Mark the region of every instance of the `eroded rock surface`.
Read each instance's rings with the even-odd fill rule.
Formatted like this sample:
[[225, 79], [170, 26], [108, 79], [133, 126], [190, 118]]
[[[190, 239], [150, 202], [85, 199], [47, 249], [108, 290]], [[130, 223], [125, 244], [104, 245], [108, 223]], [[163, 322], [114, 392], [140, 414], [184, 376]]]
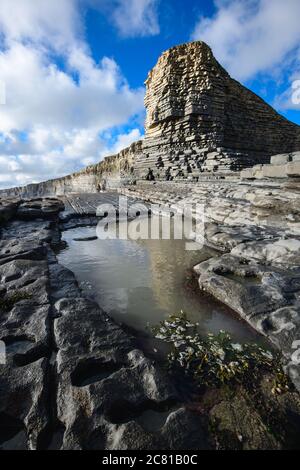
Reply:
[[[32, 220], [17, 220], [17, 208], [12, 219], [1, 227], [0, 256], [1, 300], [0, 309], [1, 339], [6, 345], [6, 366], [0, 366], [0, 448], [5, 449], [154, 449], [194, 450], [224, 448], [262, 449], [297, 448], [299, 442], [292, 437], [299, 434], [299, 394], [292, 390], [271, 403], [271, 381], [254, 392], [242, 390], [232, 396], [217, 390], [213, 399], [208, 400], [197, 393], [194, 397], [185, 396], [168, 374], [136, 348], [135, 339], [106, 315], [96, 303], [84, 297], [72, 272], [58, 264], [52, 248], [58, 246], [60, 229], [93, 223], [98, 219], [90, 211], [92, 202], [95, 211], [101, 198], [74, 196], [67, 213], [59, 217], [37, 213]], [[264, 218], [268, 223], [260, 225], [251, 223], [251, 200], [257, 200], [249, 188], [233, 188], [219, 184], [211, 190], [218, 194], [218, 205], [211, 199], [207, 187], [198, 188], [194, 193], [189, 186], [156, 185], [131, 189], [132, 202], [147, 197], [147, 202], [163, 202], [174, 211], [189, 201], [210, 200], [206, 242], [224, 252], [222, 256], [201, 263], [197, 268], [200, 286], [236, 310], [257, 329], [268, 336], [285, 354], [289, 373], [297, 386], [298, 369], [290, 354], [297, 337], [299, 318], [298, 304], [300, 279], [297, 256], [299, 247], [298, 220], [289, 227], [285, 221], [284, 198], [280, 193], [279, 220], [265, 211]], [[239, 226], [232, 222], [239, 217], [239, 209], [247, 213], [249, 222]], [[109, 194], [102, 199], [117, 204], [118, 198]], [[237, 424], [237, 418], [242, 413], [244, 419]], [[291, 205], [297, 218], [297, 205]], [[25, 203], [30, 208], [39, 202]], [[290, 192], [287, 200], [294, 200]], [[265, 405], [259, 406], [266, 396]]]
[[220, 251], [224, 255], [203, 262], [194, 268], [199, 278], [199, 287], [237, 312], [256, 329], [268, 337], [285, 355], [286, 367], [295, 385], [300, 389], [299, 349], [300, 345], [300, 312], [299, 308], [300, 288], [300, 201], [297, 186], [289, 189], [280, 184], [260, 184], [223, 181], [211, 181], [199, 184], [159, 183], [141, 183], [135, 187], [123, 189], [121, 193], [162, 204], [165, 209], [173, 212], [180, 211], [187, 205], [192, 205], [194, 217], [201, 213], [204, 207], [205, 223], [204, 241], [207, 245]]
[[[50, 221], [45, 220], [49, 215], [49, 201], [28, 201], [24, 204], [19, 201], [18, 206], [30, 211], [19, 220], [17, 206], [14, 212], [15, 218], [1, 227], [0, 258], [0, 340], [6, 344], [6, 365], [0, 365], [0, 449], [184, 449], [188, 441], [190, 448], [207, 448], [211, 446], [206, 437], [207, 431], [202, 420], [192, 413], [182, 410], [182, 419], [176, 419], [176, 410], [182, 406], [182, 397], [175, 389], [167, 373], [136, 348], [134, 339], [102, 311], [97, 304], [83, 296], [72, 273], [58, 263], [52, 247], [56, 246], [59, 238], [59, 218], [52, 213], [52, 207], [62, 209], [60, 201], [51, 201]], [[190, 441], [191, 432], [199, 423], [199, 434]], [[175, 429], [178, 436], [174, 438]]]
[[[241, 390], [237, 396], [217, 396], [206, 409], [200, 399], [199, 406], [188, 406], [166, 373], [136, 349], [134, 338], [107, 316], [98, 305], [83, 296], [72, 273], [58, 264], [53, 250], [60, 243], [60, 231], [74, 227], [97, 224], [98, 203], [117, 204], [117, 195], [102, 191], [116, 187], [133, 202], [141, 200], [164, 205], [163, 213], [182, 211], [187, 204], [194, 204], [192, 213], [195, 218], [205, 209], [205, 244], [220, 251], [220, 256], [201, 263], [195, 268], [200, 288], [228, 305], [255, 328], [270, 339], [284, 354], [286, 370], [300, 391], [300, 198], [299, 169], [300, 128], [280, 116], [257, 96], [232, 79], [218, 63], [207, 45], [197, 42], [173, 48], [163, 54], [148, 77], [145, 103], [147, 110], [145, 139], [110, 157], [73, 175], [20, 188], [13, 188], [0, 193], [0, 339], [6, 343], [7, 363], [0, 367], [0, 448], [125, 449], [287, 448], [299, 446], [299, 441], [292, 437], [299, 435], [299, 395], [294, 390], [273, 401], [267, 382], [258, 392], [261, 401], [254, 402], [248, 392]], [[62, 216], [63, 203], [55, 195], [62, 195], [66, 210]], [[242, 181], [237, 170], [253, 167], [242, 172]]]

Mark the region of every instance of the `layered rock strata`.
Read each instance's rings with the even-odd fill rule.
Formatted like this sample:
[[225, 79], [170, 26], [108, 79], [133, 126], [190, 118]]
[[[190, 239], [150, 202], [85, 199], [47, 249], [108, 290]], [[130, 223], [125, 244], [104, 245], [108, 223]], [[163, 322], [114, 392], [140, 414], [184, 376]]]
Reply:
[[[4, 196], [38, 197], [80, 192], [97, 192], [105, 188], [115, 188], [142, 179], [171, 180], [199, 180], [212, 177], [222, 177], [235, 174], [245, 168], [269, 163], [271, 155], [296, 152], [300, 150], [300, 126], [292, 123], [280, 115], [259, 97], [231, 78], [216, 60], [210, 48], [204, 42], [193, 42], [171, 48], [160, 56], [157, 64], [151, 71], [146, 82], [145, 104], [147, 113], [144, 139], [133, 144], [129, 147], [97, 164], [92, 165], [81, 171], [64, 177], [20, 188], [13, 188], [0, 193]], [[299, 169], [295, 163], [295, 170], [299, 175]]]
[[267, 163], [270, 156], [282, 152], [291, 152], [300, 149], [300, 127], [290, 122], [278, 114], [259, 97], [231, 78], [215, 59], [210, 48], [204, 42], [193, 42], [172, 48], [162, 54], [156, 65], [149, 74], [146, 84], [145, 104], [147, 112], [143, 153], [136, 161], [136, 171], [141, 176], [145, 176], [148, 168], [152, 169], [156, 178], [165, 179], [196, 177], [204, 173], [228, 173], [245, 168], [251, 163]]
[[95, 193], [103, 190], [107, 188], [115, 188], [126, 184], [130, 184], [134, 176], [134, 164], [135, 158], [139, 155], [142, 150], [142, 143], [139, 141], [126, 148], [115, 155], [107, 157], [98, 164], [89, 166], [83, 170], [67, 176], [39, 183], [28, 185], [24, 187], [18, 187], [0, 191], [0, 195], [4, 198], [11, 197], [32, 198], [50, 196], [59, 196], [70, 193]]
[[251, 168], [246, 169], [241, 172], [241, 178], [244, 179], [254, 180], [256, 179], [299, 178], [300, 176], [300, 151], [284, 154], [280, 154], [272, 156], [270, 160], [270, 164], [263, 164], [256, 165]]

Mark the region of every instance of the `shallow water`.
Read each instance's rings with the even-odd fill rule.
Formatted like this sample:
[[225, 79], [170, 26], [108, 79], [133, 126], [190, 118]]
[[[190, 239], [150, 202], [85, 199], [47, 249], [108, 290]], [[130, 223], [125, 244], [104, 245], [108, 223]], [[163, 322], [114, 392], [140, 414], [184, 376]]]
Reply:
[[74, 239], [96, 236], [96, 227], [91, 228], [76, 228], [63, 233], [63, 240], [67, 242], [67, 246], [58, 255], [59, 262], [74, 272], [84, 292], [96, 300], [101, 307], [116, 320], [141, 331], [147, 331], [148, 326], [157, 324], [171, 314], [185, 311], [191, 320], [199, 322], [200, 334], [215, 333], [222, 329], [230, 332], [233, 338], [238, 341], [260, 341], [260, 336], [256, 334], [254, 330], [226, 307], [196, 289], [188, 288], [186, 284], [187, 274], [194, 265], [211, 257], [214, 253], [206, 248], [196, 251], [185, 251], [185, 240], [122, 240], [118, 239], [104, 240], [75, 241]]

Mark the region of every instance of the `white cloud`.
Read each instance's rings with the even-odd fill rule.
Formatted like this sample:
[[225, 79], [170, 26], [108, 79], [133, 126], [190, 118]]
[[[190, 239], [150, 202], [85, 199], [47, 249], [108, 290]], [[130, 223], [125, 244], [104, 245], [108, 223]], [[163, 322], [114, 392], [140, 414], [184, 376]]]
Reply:
[[56, 65], [49, 61], [45, 55], [35, 48], [18, 43], [14, 43], [10, 49], [0, 53], [0, 75], [6, 84], [6, 105], [0, 107], [0, 132], [6, 133], [14, 129], [25, 130], [38, 126], [52, 127], [67, 130], [75, 128], [95, 128], [99, 131], [126, 122], [130, 116], [139, 112], [142, 108], [143, 90], [131, 90], [121, 74], [116, 63], [112, 59], [104, 58], [99, 65], [81, 50], [73, 50], [67, 59], [70, 69], [76, 76], [76, 81], [72, 74], [58, 69]]
[[[97, 162], [105, 156], [113, 154], [128, 146], [133, 142], [140, 139], [141, 135], [139, 129], [133, 129], [127, 133], [118, 135], [116, 141], [111, 144], [107, 144], [107, 142], [93, 131], [87, 130], [82, 130], [77, 133], [54, 134], [44, 128], [40, 128], [35, 130], [28, 138], [30, 143], [24, 143], [24, 148], [19, 147], [19, 155], [13, 155], [9, 153], [0, 155], [0, 188], [23, 185], [28, 183], [41, 181], [62, 176], [81, 169], [83, 167]], [[25, 153], [27, 148], [31, 153]], [[52, 143], [56, 136], [55, 144]]]
[[[103, 137], [104, 131], [126, 123], [134, 116], [139, 115], [143, 109], [143, 89], [131, 89], [115, 61], [106, 56], [97, 64], [89, 53], [89, 49], [80, 35], [81, 27], [77, 0], [14, 0], [13, 7], [10, 0], [1, 0], [0, 5], [0, 52], [0, 78], [6, 84], [6, 104], [0, 106], [0, 187], [23, 184], [59, 176], [79, 169], [85, 165], [98, 161], [105, 155], [115, 151], [115, 144], [106, 142]], [[137, 130], [129, 131], [118, 136], [117, 142], [128, 142], [140, 135]]]
[[229, 71], [235, 78], [246, 80], [252, 78], [259, 72], [270, 72], [284, 61], [289, 60], [289, 54], [295, 49], [300, 49], [300, 28], [299, 24], [300, 12], [300, 0], [214, 0], [218, 12], [211, 18], [200, 17], [192, 35], [192, 39], [205, 41], [211, 46], [217, 58]]
[[151, 36], [159, 34], [160, 30], [158, 19], [157, 6], [158, 0], [115, 0], [115, 7], [112, 12], [112, 19], [121, 36], [126, 37], [147, 36]]
[[103, 155], [115, 154], [119, 152], [123, 149], [127, 147], [132, 143], [141, 139], [142, 136], [139, 129], [133, 129], [128, 133], [122, 134], [118, 135], [118, 136], [114, 144], [111, 148], [104, 151]]
[[80, 36], [81, 26], [80, 17], [79, 17], [77, 0], [1, 0], [0, 5], [0, 30], [5, 37], [6, 42], [25, 40], [44, 45], [50, 46], [57, 49], [66, 48], [73, 46], [76, 37]]

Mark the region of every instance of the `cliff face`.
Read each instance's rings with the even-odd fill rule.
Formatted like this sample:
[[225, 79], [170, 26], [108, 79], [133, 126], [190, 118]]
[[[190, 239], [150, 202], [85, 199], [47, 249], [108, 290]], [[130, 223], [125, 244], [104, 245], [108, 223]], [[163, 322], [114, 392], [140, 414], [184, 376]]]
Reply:
[[157, 64], [149, 74], [146, 84], [145, 106], [147, 110], [146, 131], [143, 145], [144, 155], [136, 164], [138, 175], [143, 176], [149, 167], [153, 169], [155, 177], [167, 179], [192, 175], [196, 176], [204, 172], [230, 172], [259, 163], [267, 163], [271, 155], [278, 153], [291, 152], [300, 148], [300, 127], [290, 122], [281, 116], [260, 98], [231, 78], [215, 59], [210, 48], [204, 42], [194, 42], [175, 47], [162, 54]]
[[131, 181], [133, 177], [135, 157], [142, 151], [142, 141], [134, 142], [130, 147], [123, 150], [117, 154], [106, 158], [98, 164], [89, 166], [79, 172], [59, 178], [35, 184], [31, 184], [24, 187], [18, 187], [0, 191], [0, 196], [19, 196], [24, 198], [28, 198], [44, 196], [63, 195], [69, 193], [93, 193], [105, 189], [118, 187]]
[[257, 164], [269, 163], [271, 155], [300, 151], [300, 127], [288, 121], [256, 95], [231, 78], [216, 60], [210, 48], [204, 42], [192, 42], [172, 48], [162, 54], [157, 64], [149, 74], [146, 84], [145, 104], [147, 112], [144, 140], [135, 143], [125, 150], [79, 172], [65, 177], [21, 188], [14, 188], [3, 193], [7, 195], [19, 195], [26, 197], [61, 194], [72, 192], [96, 192], [102, 189], [121, 186], [135, 179], [161, 179], [166, 180], [189, 179], [196, 180], [202, 175], [226, 175]]

